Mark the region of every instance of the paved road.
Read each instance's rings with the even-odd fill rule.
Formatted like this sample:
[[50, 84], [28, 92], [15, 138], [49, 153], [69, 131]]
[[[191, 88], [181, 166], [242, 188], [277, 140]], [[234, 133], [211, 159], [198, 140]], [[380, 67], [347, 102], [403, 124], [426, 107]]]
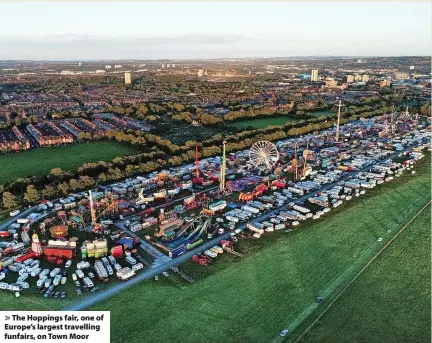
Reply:
[[135, 233], [131, 231], [124, 226], [121, 226], [116, 223], [115, 226], [119, 229], [127, 232], [130, 236], [138, 238], [140, 241], [140, 248], [150, 254], [154, 259], [153, 264], [152, 262], [151, 268], [157, 267], [158, 266], [171, 260], [171, 258], [167, 256], [160, 251], [151, 244], [148, 242], [144, 240]]
[[37, 206], [33, 206], [21, 212], [16, 216], [9, 219], [5, 221], [0, 224], [0, 231], [5, 231], [11, 224], [15, 223], [18, 218], [22, 218], [25, 217], [34, 211], [38, 208]]
[[[93, 294], [91, 298], [90, 297], [76, 302], [64, 308], [64, 311], [82, 310], [94, 305], [98, 302], [106, 299], [116, 294], [121, 291], [139, 283], [144, 280], [148, 279], [160, 274], [164, 271], [168, 271], [171, 267], [176, 266], [192, 258], [193, 255], [200, 253], [218, 244], [222, 240], [230, 238], [231, 230], [222, 235], [215, 238], [180, 256], [154, 268], [148, 269], [127, 282], [119, 283], [104, 291]], [[350, 173], [336, 182], [325, 185], [318, 190], [297, 198], [295, 201], [305, 201], [310, 197], [314, 196], [318, 193], [331, 188], [335, 186], [338, 182], [347, 180], [350, 177], [372, 168], [372, 165]], [[287, 204], [272, 210], [253, 220], [261, 222], [267, 220], [272, 215], [280, 211], [288, 208], [288, 204]], [[399, 154], [409, 150], [413, 147], [400, 151], [385, 158], [387, 159], [394, 158]], [[242, 230], [246, 229], [246, 224], [244, 223], [236, 227]]]

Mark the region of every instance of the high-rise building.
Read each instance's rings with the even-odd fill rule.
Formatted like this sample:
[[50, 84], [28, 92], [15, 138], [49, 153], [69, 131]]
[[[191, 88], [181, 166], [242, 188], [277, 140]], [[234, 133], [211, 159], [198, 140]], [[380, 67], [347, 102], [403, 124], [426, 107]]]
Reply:
[[197, 74], [199, 78], [200, 77], [203, 77], [204, 75], [204, 70], [203, 69], [199, 69]]
[[354, 76], [352, 75], [347, 75], [347, 83], [353, 83], [354, 81]]
[[359, 74], [355, 74], [354, 79], [356, 81], [361, 81], [362, 80], [362, 76]]
[[365, 83], [367, 83], [369, 80], [369, 75], [365, 74], [363, 75], [362, 76], [361, 81]]
[[312, 70], [311, 73], [311, 82], [315, 82], [318, 81], [318, 70]]
[[165, 68], [165, 64], [162, 64], [161, 67], [164, 68]]
[[124, 76], [124, 80], [125, 84], [131, 84], [131, 72], [125, 72]]

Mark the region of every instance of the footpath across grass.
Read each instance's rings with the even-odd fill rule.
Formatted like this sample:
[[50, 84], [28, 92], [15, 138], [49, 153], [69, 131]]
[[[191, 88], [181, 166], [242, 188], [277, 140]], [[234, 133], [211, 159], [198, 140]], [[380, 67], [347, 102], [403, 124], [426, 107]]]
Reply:
[[431, 317], [430, 307], [431, 297], [431, 282], [430, 278], [431, 268], [431, 237], [430, 233], [431, 217], [431, 210], [430, 206], [423, 211], [343, 294], [333, 305], [321, 319], [299, 342], [304, 343], [313, 343], [317, 342], [326, 343], [358, 343], [362, 342], [375, 343], [387, 342], [398, 343], [414, 342], [419, 343], [431, 343], [431, 333], [430, 329]]
[[1, 168], [0, 179], [0, 185], [13, 181], [19, 177], [34, 176], [41, 176], [49, 173], [51, 169], [58, 167], [64, 170], [76, 171], [78, 167], [87, 162], [109, 161], [116, 157], [136, 153], [138, 150], [132, 147], [127, 146], [111, 141], [103, 141], [99, 142], [83, 143], [71, 145], [46, 148], [35, 149], [23, 152], [9, 154], [0, 156], [0, 164]]
[[[111, 343], [125, 342], [170, 342], [174, 341], [195, 343], [218, 342], [268, 342], [280, 340], [279, 334], [282, 329], [289, 328], [292, 332], [304, 322], [315, 318], [320, 305], [315, 302], [316, 296], [324, 296], [326, 302], [331, 300], [356, 274], [400, 229], [414, 214], [430, 200], [430, 157], [417, 168], [416, 176], [406, 172], [404, 176], [367, 192], [365, 196], [346, 203], [321, 220], [304, 222], [291, 233], [278, 232], [266, 235], [258, 240], [241, 240], [236, 249], [247, 254], [242, 259], [225, 254], [219, 257], [207, 268], [188, 262], [179, 268], [192, 275], [198, 282], [192, 285], [170, 283], [165, 279], [158, 284], [154, 281], [144, 282], [96, 305], [92, 310], [111, 310]], [[425, 297], [411, 298], [411, 302], [429, 302]], [[374, 332], [369, 331], [370, 341], [377, 341], [378, 335], [373, 337]]]

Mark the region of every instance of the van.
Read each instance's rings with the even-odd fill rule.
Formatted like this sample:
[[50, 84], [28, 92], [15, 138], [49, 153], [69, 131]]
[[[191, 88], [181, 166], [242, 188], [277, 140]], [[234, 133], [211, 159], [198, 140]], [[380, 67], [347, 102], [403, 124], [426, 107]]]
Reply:
[[84, 280], [83, 281], [86, 286], [90, 288], [94, 287], [94, 285], [91, 279], [87, 277], [86, 277], [82, 279]]
[[84, 274], [81, 270], [77, 269], [79, 270], [76, 270], [76, 276], [79, 276], [77, 277], [81, 279], [84, 278]]
[[15, 285], [18, 285], [22, 287], [23, 289], [27, 289], [29, 288], [29, 284], [27, 282], [19, 281], [15, 283], [17, 284]]
[[81, 261], [77, 263], [77, 269], [79, 270], [83, 269], [88, 268], [90, 267], [90, 263], [87, 261]]
[[56, 268], [52, 270], [50, 274], [50, 277], [53, 278], [58, 274], [61, 272], [60, 268]]
[[50, 287], [52, 283], [52, 279], [48, 278], [45, 280], [44, 287], [46, 288]]
[[62, 278], [62, 276], [63, 275], [59, 274], [57, 275], [56, 275], [53, 281], [53, 285], [55, 286], [59, 285]]
[[41, 271], [42, 269], [38, 267], [36, 268], [31, 271], [31, 275], [32, 277], [36, 277]]
[[39, 275], [39, 277], [40, 279], [45, 278], [47, 277], [50, 272], [49, 269], [44, 269]]
[[20, 212], [20, 210], [15, 210], [10, 212], [10, 217], [12, 217], [17, 216]]

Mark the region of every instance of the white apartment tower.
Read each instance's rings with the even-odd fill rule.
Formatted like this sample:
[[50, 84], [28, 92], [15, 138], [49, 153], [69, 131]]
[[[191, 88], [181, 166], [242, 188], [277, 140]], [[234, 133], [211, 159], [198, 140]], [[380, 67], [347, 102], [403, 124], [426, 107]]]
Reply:
[[131, 72], [125, 72], [124, 76], [124, 80], [125, 84], [131, 84]]
[[318, 81], [318, 70], [315, 69], [311, 71], [311, 82], [315, 82]]

